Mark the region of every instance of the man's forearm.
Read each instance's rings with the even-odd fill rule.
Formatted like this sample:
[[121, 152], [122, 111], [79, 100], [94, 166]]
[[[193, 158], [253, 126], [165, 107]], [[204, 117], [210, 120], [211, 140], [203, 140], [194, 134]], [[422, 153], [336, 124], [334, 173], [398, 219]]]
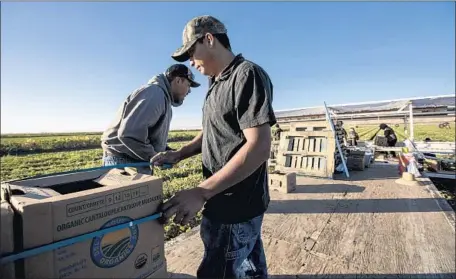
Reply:
[[180, 149], [178, 150], [179, 154], [180, 160], [183, 160], [198, 154], [201, 153], [202, 143], [203, 131], [201, 131], [190, 143], [184, 146]]
[[198, 186], [204, 189], [204, 195], [206, 200], [242, 181], [250, 175], [262, 164], [269, 158], [270, 144], [260, 143], [259, 142], [253, 143], [247, 142], [231, 159], [224, 167]]

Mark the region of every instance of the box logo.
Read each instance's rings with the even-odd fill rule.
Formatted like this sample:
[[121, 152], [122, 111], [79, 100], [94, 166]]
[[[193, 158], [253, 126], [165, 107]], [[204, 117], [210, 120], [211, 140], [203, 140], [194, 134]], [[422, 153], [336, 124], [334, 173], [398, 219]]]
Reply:
[[[118, 265], [128, 258], [135, 248], [139, 237], [139, 230], [137, 224], [132, 226], [108, 233], [104, 235], [93, 238], [90, 251], [92, 260], [97, 267], [106, 268], [111, 268]], [[133, 221], [130, 217], [122, 216], [121, 217], [117, 217], [110, 220], [100, 228], [103, 229]]]
[[141, 254], [136, 258], [135, 263], [135, 267], [136, 269], [140, 269], [144, 267], [146, 265], [148, 258], [147, 254], [143, 253]]

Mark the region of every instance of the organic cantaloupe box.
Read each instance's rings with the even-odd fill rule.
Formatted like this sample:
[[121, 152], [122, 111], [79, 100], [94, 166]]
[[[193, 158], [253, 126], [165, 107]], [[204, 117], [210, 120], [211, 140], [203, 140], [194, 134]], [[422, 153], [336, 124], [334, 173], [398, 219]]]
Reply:
[[[1, 233], [0, 244], [0, 253], [3, 254], [12, 253], [14, 250], [14, 240], [13, 223], [14, 213], [10, 205], [7, 201], [1, 200], [0, 207], [0, 215], [1, 213], [0, 220]], [[15, 278], [15, 269], [13, 263], [8, 263], [0, 266], [0, 278], [4, 279]]]
[[[14, 228], [16, 236], [23, 236], [18, 244], [23, 250], [55, 242], [117, 225], [154, 214], [162, 201], [162, 179], [152, 176], [128, 173], [117, 169], [109, 170], [91, 171], [10, 182], [1, 186], [8, 188], [10, 193], [10, 203], [16, 212], [19, 219]], [[16, 261], [16, 277], [21, 278], [166, 278], [166, 262], [164, 258], [164, 228], [156, 219], [115, 231], [32, 257]]]

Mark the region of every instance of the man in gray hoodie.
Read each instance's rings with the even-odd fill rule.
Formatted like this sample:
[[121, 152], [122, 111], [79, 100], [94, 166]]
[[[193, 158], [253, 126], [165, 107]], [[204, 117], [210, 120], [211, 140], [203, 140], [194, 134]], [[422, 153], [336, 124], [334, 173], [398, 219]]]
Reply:
[[[182, 64], [174, 64], [166, 70], [166, 72], [153, 77], [147, 84], [137, 89], [130, 94], [122, 104], [118, 110], [116, 116], [102, 136], [103, 162], [104, 166], [130, 163], [147, 162], [158, 153], [166, 150], [170, 124], [172, 117], [172, 106], [175, 107], [181, 106], [185, 98], [191, 91], [191, 87], [195, 88], [201, 85], [195, 81], [193, 74], [189, 68]], [[153, 174], [151, 167], [141, 167], [137, 169], [139, 173]]]

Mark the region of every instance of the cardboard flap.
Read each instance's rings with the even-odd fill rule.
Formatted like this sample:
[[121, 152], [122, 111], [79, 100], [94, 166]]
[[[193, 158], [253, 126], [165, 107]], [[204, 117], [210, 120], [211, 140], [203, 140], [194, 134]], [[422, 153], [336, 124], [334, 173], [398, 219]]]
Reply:
[[0, 199], [2, 202], [5, 201], [9, 202], [11, 194], [11, 189], [9, 184], [5, 183], [1, 183], [0, 192]]
[[37, 202], [41, 200], [62, 195], [57, 192], [53, 190], [48, 188], [34, 187], [30, 187], [22, 186], [11, 184], [2, 184], [2, 192], [8, 192], [9, 200], [13, 203], [17, 202], [21, 203], [21, 202], [29, 204]]
[[109, 186], [116, 186], [124, 184], [130, 184], [135, 182], [142, 183], [146, 181], [150, 181], [161, 180], [161, 178], [154, 176], [143, 174], [138, 173], [131, 170], [113, 169], [108, 172], [94, 181], [102, 185]]
[[13, 235], [13, 222], [14, 212], [10, 204], [5, 201], [1, 201], [0, 207], [1, 219], [0, 226], [1, 224], [1, 240], [0, 251], [3, 255], [3, 253], [8, 253], [12, 252], [14, 248]]
[[38, 187], [48, 187], [52, 186], [56, 184], [62, 184], [75, 182], [80, 181], [88, 180], [92, 180], [96, 179], [106, 172], [106, 170], [98, 170], [94, 171], [90, 171], [84, 172], [59, 175], [52, 176], [40, 178], [34, 178], [22, 180], [14, 181], [10, 183], [12, 184], [21, 186]]

